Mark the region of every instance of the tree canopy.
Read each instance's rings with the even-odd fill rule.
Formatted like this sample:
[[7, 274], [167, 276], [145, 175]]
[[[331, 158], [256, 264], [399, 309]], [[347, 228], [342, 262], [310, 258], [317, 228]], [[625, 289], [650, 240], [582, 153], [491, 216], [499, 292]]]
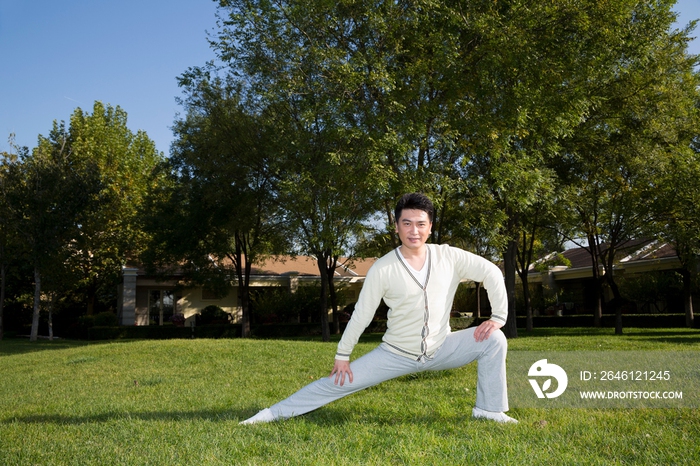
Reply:
[[[604, 287], [620, 302], [615, 273], [618, 250], [634, 238], [655, 237], [673, 243], [683, 265], [689, 326], [693, 320], [691, 292], [700, 240], [695, 199], [698, 195], [699, 59], [686, 51], [695, 23], [675, 30], [674, 0], [600, 2], [595, 0], [412, 1], [342, 0], [219, 0], [217, 30], [208, 38], [217, 60], [189, 68], [179, 77], [184, 115], [175, 118], [172, 151], [167, 161], [144, 133], [129, 131], [124, 110], [96, 102], [90, 115], [77, 108], [67, 125], [57, 122], [35, 149], [3, 156], [0, 245], [4, 278], [9, 250], [31, 259], [37, 284], [71, 276], [75, 289], [86, 296], [88, 313], [113, 288], [125, 261], [140, 260], [164, 272], [176, 264], [190, 281], [223, 291], [236, 281], [243, 313], [243, 335], [248, 335], [251, 309], [248, 288], [252, 265], [272, 253], [303, 254], [315, 257], [322, 280], [320, 307], [325, 311], [334, 294], [332, 275], [341, 257], [380, 255], [397, 245], [391, 212], [399, 195], [419, 190], [432, 198], [437, 208], [431, 240], [468, 248], [502, 264], [510, 300], [506, 335], [515, 337], [515, 273], [527, 287], [527, 273], [546, 244], [558, 249], [565, 238], [589, 249], [600, 300], [595, 315], [600, 320]], [[330, 338], [327, 313], [322, 311], [324, 339]]]
[[2, 226], [12, 230], [17, 241], [15, 251], [32, 264], [35, 291], [31, 338], [36, 340], [43, 293], [78, 294], [85, 296], [86, 310], [89, 315], [101, 294], [107, 301], [115, 296], [123, 264], [139, 255], [144, 239], [138, 215], [143, 195], [150, 190], [151, 171], [162, 157], [143, 131], [135, 135], [126, 127], [126, 114], [123, 110], [95, 102], [92, 115], [76, 109], [67, 128], [64, 122], [55, 122], [48, 137], [39, 136], [37, 147], [32, 150], [22, 150], [14, 157], [5, 157], [3, 165], [3, 211], [8, 222]]
[[[640, 233], [639, 227], [647, 222], [648, 184], [655, 179], [654, 162], [676, 155], [688, 143], [689, 125], [696, 124], [697, 76], [693, 68], [697, 60], [685, 51], [692, 24], [682, 31], [673, 30], [672, 0], [641, 2], [624, 0], [611, 4], [592, 1], [407, 2], [288, 0], [273, 2], [250, 0], [221, 0], [218, 32], [210, 39], [224, 73], [240, 81], [257, 108], [264, 107], [278, 115], [284, 139], [295, 142], [294, 149], [320, 164], [330, 155], [346, 170], [365, 159], [369, 179], [375, 171], [384, 174], [367, 186], [375, 195], [374, 211], [387, 213], [387, 232], [391, 232], [389, 211], [399, 194], [417, 189], [431, 195], [439, 208], [433, 240], [476, 245], [502, 256], [509, 296], [510, 317], [505, 333], [516, 336], [514, 301], [516, 258], [520, 239], [536, 209], [565, 202], [576, 215], [564, 229], [571, 237], [587, 236], [595, 262], [611, 267], [616, 245]], [[614, 274], [606, 273], [605, 279], [615, 295]], [[307, 209], [305, 220], [314, 221]], [[374, 242], [390, 246], [390, 241]]]

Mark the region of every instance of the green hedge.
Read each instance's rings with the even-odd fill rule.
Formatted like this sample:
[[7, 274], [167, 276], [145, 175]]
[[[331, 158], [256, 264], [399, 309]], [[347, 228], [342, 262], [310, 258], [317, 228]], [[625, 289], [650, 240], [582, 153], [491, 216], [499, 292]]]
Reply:
[[[657, 315], [643, 314], [633, 315], [623, 314], [622, 319], [622, 323], [623, 327], [645, 328], [678, 328], [685, 327], [685, 314], [679, 314]], [[533, 317], [533, 328], [565, 327], [576, 328], [594, 326], [594, 319], [592, 315], [567, 315], [563, 316], [543, 316]], [[601, 323], [601, 327], [615, 327], [615, 315], [606, 314], [602, 316]], [[516, 321], [519, 328], [526, 328], [526, 317], [522, 316], [518, 316]]]
[[[292, 337], [318, 335], [322, 333], [320, 323], [302, 323], [300, 324], [289, 323], [285, 324], [271, 324], [255, 325], [251, 326], [251, 333], [253, 337], [264, 338], [275, 338]], [[332, 329], [332, 323], [330, 323]]]
[[109, 340], [132, 339], [162, 339], [185, 338], [191, 337], [192, 329], [172, 326], [138, 326], [108, 327], [96, 326], [88, 329], [88, 340]]
[[171, 339], [204, 338], [232, 338], [240, 336], [241, 330], [240, 325], [234, 325], [225, 324], [221, 325], [205, 325], [193, 327], [159, 326], [131, 326], [109, 327], [93, 327], [88, 330], [88, 340], [109, 340], [132, 339]]
[[[224, 338], [236, 338], [241, 336], [241, 326], [237, 324], [211, 324], [192, 327], [160, 326], [131, 326], [109, 327], [93, 327], [87, 330], [87, 340], [151, 339]], [[251, 326], [251, 336], [261, 338], [274, 338], [303, 336], [320, 334], [320, 323], [312, 324], [276, 324]]]
[[[93, 340], [201, 338], [238, 338], [241, 334], [241, 326], [237, 324], [212, 324], [192, 327], [160, 326], [145, 326], [93, 327], [87, 330], [87, 340]], [[302, 324], [268, 324], [251, 326], [251, 336], [258, 338], [277, 338], [321, 335], [320, 323], [304, 323]], [[650, 328], [676, 328], [685, 326], [685, 316], [680, 314], [672, 315], [623, 315], [623, 327]], [[560, 327], [593, 327], [593, 316], [583, 315], [579, 316], [542, 316], [533, 318], [533, 326], [537, 328]], [[452, 318], [450, 322], [453, 330], [457, 330], [477, 324], [472, 318]], [[386, 329], [386, 321], [375, 321], [366, 329], [366, 333], [383, 333]], [[615, 315], [603, 315], [602, 327], [615, 327]], [[517, 317], [517, 325], [521, 328], [525, 327], [525, 317]], [[346, 323], [341, 323], [341, 331], [345, 329]]]
[[[151, 339], [214, 338], [236, 338], [241, 336], [241, 326], [237, 324], [213, 324], [191, 327], [178, 327], [170, 325], [162, 326], [97, 326], [87, 329], [87, 340]], [[300, 324], [267, 324], [251, 326], [251, 336], [258, 338], [278, 338], [321, 335], [321, 323], [302, 323]], [[454, 318], [450, 320], [452, 329], [456, 330], [468, 327], [474, 319], [468, 318]], [[366, 329], [365, 333], [383, 333], [386, 329], [386, 321], [375, 321]], [[341, 323], [341, 331], [345, 329], [346, 323]]]

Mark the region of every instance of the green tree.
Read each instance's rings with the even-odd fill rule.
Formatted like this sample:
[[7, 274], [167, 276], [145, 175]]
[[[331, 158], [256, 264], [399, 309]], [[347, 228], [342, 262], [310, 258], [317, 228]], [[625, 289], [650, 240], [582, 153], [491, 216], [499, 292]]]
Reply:
[[[662, 171], [656, 174], [659, 193], [650, 207], [653, 213], [653, 222], [648, 225], [646, 231], [650, 234], [673, 245], [681, 265], [680, 275], [683, 279], [684, 309], [686, 317], [686, 326], [693, 327], [695, 322], [692, 291], [692, 285], [698, 269], [698, 257], [700, 253], [700, 234], [698, 234], [700, 223], [700, 212], [697, 201], [700, 196], [700, 162], [697, 141], [691, 146], [684, 147], [682, 138], [675, 149], [677, 153], [669, 163], [662, 167]], [[698, 107], [694, 106], [688, 117], [697, 118]]]
[[[377, 184], [375, 209], [384, 214], [391, 232], [391, 209], [398, 194], [413, 190], [424, 191], [434, 199], [438, 209], [433, 240], [481, 244], [502, 254], [509, 299], [509, 319], [504, 330], [509, 337], [518, 336], [515, 324], [515, 281], [518, 246], [529, 212], [544, 198], [552, 199], [559, 186], [558, 174], [568, 174], [562, 167], [571, 167], [574, 141], [586, 141], [585, 130], [603, 137], [608, 124], [619, 125], [615, 117], [605, 118], [605, 112], [618, 110], [625, 84], [641, 90], [642, 71], [652, 62], [645, 76], [660, 83], [664, 74], [663, 53], [687, 41], [687, 32], [671, 33], [673, 1], [661, 0], [646, 3], [624, 0], [611, 4], [594, 1], [525, 0], [461, 2], [403, 1], [398, 2], [301, 0], [271, 2], [251, 0], [221, 0], [220, 30], [211, 44], [225, 68], [243, 78], [257, 102], [289, 116], [298, 125], [281, 126], [315, 143], [302, 149], [324, 155], [330, 149], [340, 155], [338, 167], [348, 167], [360, 152], [385, 175]], [[479, 208], [470, 216], [457, 211], [466, 206], [489, 206], [489, 215]], [[373, 244], [389, 248], [391, 235], [386, 233]], [[490, 238], [474, 238], [474, 234], [487, 232]], [[345, 152], [333, 144], [346, 144]], [[627, 120], [628, 135], [634, 126]], [[673, 67], [666, 75], [672, 81]]]
[[362, 222], [368, 218], [373, 211], [372, 182], [372, 167], [361, 157], [351, 159], [347, 154], [343, 158], [345, 164], [354, 159], [355, 164], [342, 166], [334, 160], [335, 152], [317, 144], [317, 139], [313, 140], [311, 148], [307, 145], [293, 158], [285, 158], [289, 165], [285, 177], [280, 180], [279, 202], [284, 211], [289, 231], [293, 233], [296, 240], [295, 248], [297, 252], [315, 257], [321, 279], [320, 311], [323, 339], [328, 342], [330, 338], [327, 297], [330, 293], [333, 311], [334, 333], [339, 333], [338, 308], [334, 278], [340, 257], [353, 255], [356, 238], [361, 235]]
[[652, 206], [662, 190], [658, 190], [664, 166], [669, 166], [679, 154], [679, 147], [689, 144], [688, 133], [693, 121], [688, 115], [695, 105], [697, 80], [692, 71], [697, 59], [687, 55], [686, 44], [689, 30], [674, 31], [670, 28], [676, 16], [670, 10], [670, 2], [659, 2], [653, 5], [637, 4], [621, 16], [619, 21], [628, 25], [616, 49], [618, 58], [599, 81], [595, 96], [596, 104], [581, 122], [573, 136], [564, 142], [566, 156], [560, 160], [559, 172], [565, 186], [562, 192], [577, 218], [578, 230], [586, 239], [593, 263], [593, 273], [600, 286], [595, 322], [599, 325], [603, 307], [602, 288], [604, 283], [611, 290], [616, 308], [616, 333], [622, 333], [621, 296], [614, 278], [618, 250], [628, 242], [642, 235], [652, 220]]
[[[371, 140], [372, 130], [367, 122], [374, 109], [373, 97], [366, 93], [385, 86], [384, 77], [376, 75], [368, 86], [363, 79], [377, 60], [369, 57], [374, 53], [369, 46], [374, 31], [366, 25], [381, 18], [379, 14], [353, 2], [275, 2], [221, 2], [226, 15], [218, 42], [213, 44], [223, 62], [227, 63], [231, 72], [244, 74], [259, 102], [272, 114], [279, 129], [277, 138], [285, 143], [278, 146], [286, 165], [278, 174], [279, 197], [278, 204], [285, 212], [285, 219], [297, 242], [295, 252], [315, 256], [322, 281], [321, 291], [322, 325], [324, 340], [328, 340], [330, 332], [327, 320], [327, 294], [335, 301], [333, 278], [339, 257], [350, 253], [361, 222], [376, 211], [375, 193], [388, 183], [377, 175], [377, 149]], [[379, 144], [386, 143], [385, 135], [380, 135]], [[370, 13], [370, 18], [364, 18], [363, 13]], [[369, 58], [371, 63], [361, 63]]]
[[[499, 230], [491, 239], [493, 245], [501, 248], [509, 301], [509, 319], [504, 330], [507, 336], [516, 336], [514, 294], [518, 238], [522, 238], [534, 208], [543, 201], [551, 206], [560, 186], [568, 182], [570, 172], [580, 176], [583, 189], [608, 182], [608, 178], [634, 178], [638, 191], [625, 197], [628, 202], [624, 215], [615, 216], [615, 221], [624, 220], [629, 230], [618, 238], [632, 235], [634, 222], [643, 223], [644, 206], [634, 204], [643, 195], [644, 174], [639, 169], [641, 160], [663, 151], [659, 133], [674, 130], [676, 108], [671, 108], [668, 89], [686, 81], [687, 62], [683, 62], [688, 31], [675, 32], [670, 29], [675, 15], [669, 10], [673, 2], [663, 1], [641, 4], [631, 1], [620, 1], [613, 5], [596, 3], [510, 1], [491, 3], [475, 3], [469, 7], [447, 5], [455, 13], [440, 22], [469, 38], [471, 47], [459, 47], [460, 60], [452, 64], [463, 78], [453, 80], [460, 86], [450, 107], [461, 110], [447, 117], [450, 129], [459, 136], [453, 144], [462, 148], [460, 175], [469, 187], [464, 192], [479, 200], [468, 203], [492, 205]], [[570, 160], [573, 141], [587, 142], [592, 150], [607, 150], [596, 145], [601, 139], [609, 141], [609, 153], [599, 156], [599, 165], [619, 167], [619, 162], [611, 157], [612, 147], [617, 157], [630, 161], [636, 154], [638, 162], [628, 164], [622, 172], [584, 172], [575, 168], [558, 177], [555, 168]], [[658, 120], [669, 122], [664, 131], [654, 127]], [[626, 204], [618, 196], [613, 203], [616, 209]], [[601, 260], [611, 264], [614, 249]], [[598, 139], [592, 138], [586, 127], [596, 132]], [[611, 273], [604, 278], [614, 287]], [[572, 206], [579, 208], [578, 200], [572, 197]], [[647, 123], [643, 129], [638, 121]]]
[[242, 311], [242, 336], [250, 335], [250, 276], [253, 265], [266, 255], [279, 250], [283, 239], [282, 219], [273, 202], [276, 192], [273, 180], [277, 166], [270, 148], [275, 138], [263, 115], [251, 113], [242, 106], [240, 89], [235, 80], [212, 78], [207, 70], [193, 68], [179, 79], [186, 96], [181, 102], [186, 111], [185, 117], [176, 121], [174, 127], [175, 139], [167, 169], [170, 180], [154, 191], [148, 205], [147, 224], [153, 240], [145, 259], [151, 266], [166, 272], [175, 264], [186, 272], [191, 283], [205, 284], [225, 295], [234, 275], [237, 283], [238, 298]]
[[30, 154], [21, 154], [19, 161], [9, 165], [5, 180], [6, 198], [10, 211], [11, 223], [23, 242], [27, 260], [32, 265], [34, 274], [34, 301], [30, 341], [37, 340], [42, 294], [42, 280], [47, 280], [51, 283], [57, 282], [59, 277], [65, 274], [70, 244], [78, 237], [80, 228], [89, 212], [96, 207], [94, 196], [99, 189], [96, 166], [90, 165], [81, 167], [67, 149], [68, 135], [63, 124], [55, 123], [48, 138], [40, 136], [38, 146]]
[[[697, 275], [698, 265], [697, 261], [700, 254], [700, 215], [697, 206], [697, 200], [700, 196], [700, 137], [697, 130], [700, 125], [700, 75], [697, 71], [697, 65], [700, 60], [699, 56], [686, 56], [680, 43], [677, 49], [668, 51], [668, 60], [675, 68], [678, 81], [666, 83], [663, 89], [667, 90], [668, 102], [663, 106], [673, 110], [670, 115], [673, 131], [668, 131], [668, 122], [660, 121], [656, 122], [659, 136], [666, 142], [665, 155], [655, 167], [653, 184], [656, 194], [649, 202], [653, 220], [644, 230], [650, 237], [656, 237], [673, 244], [682, 267], [684, 302], [687, 326], [692, 327], [695, 323], [692, 291], [694, 279]], [[693, 21], [679, 34], [678, 41], [682, 43], [695, 28], [697, 21]]]
[[71, 116], [65, 149], [81, 168], [86, 170], [95, 167], [98, 173], [101, 188], [94, 198], [96, 207], [81, 225], [80, 233], [72, 244], [71, 264], [80, 274], [78, 286], [86, 296], [88, 316], [92, 314], [100, 296], [112, 296], [121, 277], [121, 268], [127, 261], [136, 259], [143, 248], [146, 240], [139, 216], [144, 197], [152, 185], [152, 172], [164, 156], [156, 150], [154, 142], [142, 131], [132, 132], [127, 126], [127, 113], [119, 107], [113, 107], [97, 101], [93, 104], [92, 115], [77, 108]]
[[540, 264], [549, 262], [548, 257], [559, 259], [559, 252], [563, 250], [563, 238], [558, 234], [557, 221], [557, 206], [546, 203], [554, 199], [550, 196], [543, 201], [535, 204], [531, 210], [525, 213], [518, 248], [516, 260], [517, 273], [521, 280], [526, 316], [526, 331], [530, 332], [533, 328], [533, 313], [529, 280], [530, 269], [538, 260]]
[[[4, 333], [4, 314], [8, 272], [12, 255], [11, 251], [13, 240], [16, 240], [15, 231], [12, 227], [11, 222], [12, 214], [8, 203], [6, 185], [11, 165], [17, 163], [18, 157], [16, 153], [11, 153], [2, 152], [0, 155], [0, 340], [2, 340]], [[15, 149], [14, 136], [12, 133], [9, 138], [10, 147]]]
[[[458, 175], [464, 180], [465, 205], [488, 205], [491, 210], [490, 244], [502, 255], [509, 306], [509, 318], [503, 331], [510, 337], [518, 336], [515, 321], [515, 281], [520, 238], [527, 233], [528, 218], [538, 204], [552, 205], [551, 200], [556, 191], [557, 179], [548, 162], [560, 156], [560, 140], [570, 135], [591, 104], [588, 95], [597, 69], [607, 57], [607, 42], [613, 40], [598, 32], [609, 30], [606, 7], [589, 1], [583, 8], [579, 3], [553, 2], [509, 1], [505, 2], [476, 2], [468, 6], [449, 3], [452, 13], [445, 22], [454, 29], [453, 36], [459, 37], [459, 60], [455, 61], [455, 93], [448, 121], [456, 136], [454, 144], [461, 152]], [[475, 226], [483, 223], [484, 214], [476, 210]]]

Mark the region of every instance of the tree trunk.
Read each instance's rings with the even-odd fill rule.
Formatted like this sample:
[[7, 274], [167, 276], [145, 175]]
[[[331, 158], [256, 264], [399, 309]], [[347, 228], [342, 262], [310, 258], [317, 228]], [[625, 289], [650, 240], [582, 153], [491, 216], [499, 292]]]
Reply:
[[94, 315], [95, 303], [96, 299], [95, 294], [92, 289], [91, 285], [88, 293], [87, 304], [87, 315], [92, 316], [90, 315]]
[[529, 287], [528, 275], [528, 271], [525, 269], [521, 275], [521, 279], [523, 288], [524, 299], [526, 308], [526, 331], [530, 333], [533, 329], [533, 316], [531, 302], [531, 297]]
[[33, 314], [31, 332], [30, 337], [30, 341], [36, 341], [38, 337], [38, 331], [40, 312], [41, 283], [41, 275], [38, 267], [36, 265], [34, 270], [35, 282], [35, 288], [33, 308]]
[[502, 330], [507, 338], [517, 338], [517, 327], [515, 303], [516, 269], [516, 256], [518, 244], [516, 240], [510, 240], [504, 254], [505, 283], [508, 300], [508, 314], [506, 323]]
[[606, 280], [611, 289], [613, 293], [613, 301], [615, 304], [615, 335], [623, 335], [622, 316], [622, 311], [625, 306], [618, 288], [614, 280], [612, 266], [607, 274], [606, 272]]
[[338, 313], [338, 308], [337, 295], [333, 278], [334, 278], [336, 261], [335, 259], [332, 259], [331, 266], [327, 268], [328, 283], [328, 287], [332, 310], [333, 322], [333, 334], [340, 334], [340, 323]]
[[250, 288], [250, 276], [252, 268], [252, 261], [249, 255], [244, 254], [247, 251], [245, 239], [236, 232], [235, 247], [235, 253], [231, 258], [235, 266], [236, 275], [238, 279], [238, 297], [241, 307], [241, 338], [249, 338], [251, 334], [251, 311]]
[[249, 338], [251, 330], [250, 323], [250, 299], [248, 287], [243, 286], [239, 281], [238, 295], [241, 306], [241, 338]]
[[320, 307], [321, 315], [322, 337], [324, 342], [330, 342], [330, 333], [328, 319], [327, 298], [328, 282], [326, 259], [319, 253], [317, 261], [321, 279], [321, 286]]
[[621, 300], [622, 298], [619, 288], [614, 279], [612, 266], [608, 269], [610, 270], [606, 270], [605, 277], [604, 277], [606, 282], [610, 288], [613, 294], [613, 298], [617, 301]]
[[[246, 261], [244, 269], [239, 267], [239, 297], [241, 304], [242, 313], [241, 318], [241, 335], [244, 339], [250, 337], [251, 333], [251, 312], [250, 285], [250, 276], [252, 268], [252, 262]], [[240, 259], [237, 263], [240, 264]]]
[[529, 287], [529, 267], [531, 263], [534, 246], [536, 229], [534, 225], [529, 237], [529, 242], [527, 233], [523, 230], [522, 239], [522, 250], [518, 253], [516, 250], [517, 264], [519, 266], [516, 270], [521, 279], [523, 294], [526, 310], [526, 331], [531, 332], [533, 328], [533, 315], [531, 303], [531, 295]]
[[476, 291], [476, 299], [477, 303], [476, 308], [475, 319], [480, 319], [481, 317], [481, 289], [482, 283], [478, 281]]
[[622, 320], [622, 308], [623, 306], [619, 304], [617, 307], [616, 312], [616, 317], [615, 334], [618, 335], [622, 335], [623, 333]]
[[684, 297], [686, 323], [686, 327], [690, 328], [694, 327], [694, 317], [691, 286], [692, 284], [692, 275], [689, 269], [683, 269], [682, 272], [683, 279]]
[[610, 288], [613, 294], [612, 302], [615, 303], [615, 335], [623, 335], [622, 320], [622, 310], [624, 305], [620, 291], [614, 279], [613, 259], [614, 255], [613, 251], [608, 250], [606, 254], [607, 256], [603, 261], [605, 272], [603, 278]]
[[602, 327], [602, 305], [603, 301], [602, 294], [602, 288], [600, 284], [600, 281], [596, 279], [597, 288], [596, 292], [597, 296], [596, 304], [596, 308], [594, 311], [594, 327]]
[[49, 303], [48, 314], [48, 322], [49, 340], [53, 342], [53, 326], [52, 313], [54, 305], [54, 294], [52, 293], [51, 299]]
[[599, 260], [598, 248], [595, 236], [589, 235], [588, 238], [588, 251], [591, 255], [592, 263], [592, 275], [595, 283], [597, 298], [596, 309], [594, 309], [594, 327], [601, 327], [602, 323], [602, 282], [600, 277]]
[[4, 332], [4, 325], [3, 321], [4, 311], [5, 289], [6, 285], [6, 266], [4, 263], [0, 265], [0, 340], [2, 340]]

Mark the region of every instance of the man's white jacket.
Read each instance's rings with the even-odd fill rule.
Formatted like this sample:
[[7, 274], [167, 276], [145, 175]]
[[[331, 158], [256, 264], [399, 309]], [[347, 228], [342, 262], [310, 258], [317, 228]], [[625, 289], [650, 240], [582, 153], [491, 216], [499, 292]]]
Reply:
[[427, 244], [427, 260], [428, 264], [427, 283], [424, 287], [414, 277], [400, 257], [398, 248], [378, 259], [368, 272], [351, 318], [338, 345], [336, 360], [348, 360], [361, 334], [371, 322], [382, 298], [389, 308], [387, 326], [383, 341], [390, 351], [414, 359], [430, 358], [443, 342], [450, 331], [449, 320], [454, 296], [460, 282], [464, 280], [479, 282], [487, 291], [492, 310], [491, 320], [505, 324], [508, 312], [506, 291], [502, 273], [495, 264], [479, 256], [455, 247]]

